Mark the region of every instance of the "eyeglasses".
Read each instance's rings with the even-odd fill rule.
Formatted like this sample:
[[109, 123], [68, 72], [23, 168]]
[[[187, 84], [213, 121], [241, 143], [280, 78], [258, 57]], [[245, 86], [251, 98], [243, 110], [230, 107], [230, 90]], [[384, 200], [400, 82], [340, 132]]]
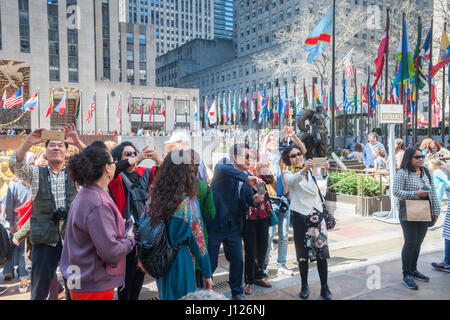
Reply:
[[291, 159], [295, 159], [293, 158], [299, 157], [303, 155], [301, 152], [298, 152], [298, 153], [290, 155], [289, 158]]
[[127, 157], [133, 156], [137, 156], [138, 152], [137, 154], [137, 151], [132, 152], [128, 151], [125, 152], [121, 155], [123, 155]]
[[105, 164], [111, 165], [109, 164], [116, 164], [116, 162], [114, 161], [110, 161]]
[[419, 155], [412, 157], [417, 160], [421, 160], [422, 158], [422, 160], [426, 158], [425, 157], [424, 155]]

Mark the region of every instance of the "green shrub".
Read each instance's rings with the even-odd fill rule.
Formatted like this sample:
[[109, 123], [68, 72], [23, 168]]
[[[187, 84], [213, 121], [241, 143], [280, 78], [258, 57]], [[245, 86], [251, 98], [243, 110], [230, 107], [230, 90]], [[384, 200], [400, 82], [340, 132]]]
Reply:
[[[358, 191], [358, 180], [361, 178], [358, 176], [354, 176], [341, 183], [334, 187], [330, 189], [330, 191], [343, 194], [353, 195], [357, 195]], [[380, 181], [370, 176], [363, 176], [363, 188], [362, 192], [363, 196], [370, 197], [380, 196]], [[348, 171], [346, 172], [335, 172], [329, 173], [328, 182], [328, 186], [331, 186], [346, 178], [355, 175], [355, 171]]]

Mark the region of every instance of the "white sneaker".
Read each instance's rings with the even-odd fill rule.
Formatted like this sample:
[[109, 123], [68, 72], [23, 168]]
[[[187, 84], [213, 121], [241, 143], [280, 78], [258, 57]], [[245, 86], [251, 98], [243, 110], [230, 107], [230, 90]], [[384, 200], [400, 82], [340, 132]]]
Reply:
[[280, 275], [281, 274], [292, 276], [294, 275], [294, 272], [293, 271], [289, 269], [284, 266], [282, 266], [277, 269], [277, 271]]

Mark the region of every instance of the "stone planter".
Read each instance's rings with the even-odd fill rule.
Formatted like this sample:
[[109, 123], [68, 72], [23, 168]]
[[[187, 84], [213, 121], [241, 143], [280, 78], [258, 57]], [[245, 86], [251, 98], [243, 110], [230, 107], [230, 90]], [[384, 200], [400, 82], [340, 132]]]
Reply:
[[382, 211], [390, 211], [390, 199], [388, 195], [386, 195], [375, 197], [362, 197], [351, 195], [342, 194], [331, 192], [327, 192], [326, 198], [327, 202], [328, 208], [332, 214], [338, 213], [339, 211], [347, 213], [351, 212], [358, 215], [367, 216], [371, 215], [375, 212]]

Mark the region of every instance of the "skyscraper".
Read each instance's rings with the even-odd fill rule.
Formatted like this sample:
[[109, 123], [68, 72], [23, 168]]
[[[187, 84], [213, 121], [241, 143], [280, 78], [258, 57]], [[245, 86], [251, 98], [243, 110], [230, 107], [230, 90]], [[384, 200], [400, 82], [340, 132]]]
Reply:
[[214, 0], [214, 39], [233, 39], [233, 0]]
[[[213, 39], [215, 31], [214, 26], [214, 9], [212, 0], [122, 0], [122, 6], [125, 6], [127, 22], [135, 24], [150, 24], [155, 26], [156, 30], [156, 55], [159, 56], [193, 39]], [[225, 1], [216, 1], [219, 2], [233, 2], [229, 0]]]

